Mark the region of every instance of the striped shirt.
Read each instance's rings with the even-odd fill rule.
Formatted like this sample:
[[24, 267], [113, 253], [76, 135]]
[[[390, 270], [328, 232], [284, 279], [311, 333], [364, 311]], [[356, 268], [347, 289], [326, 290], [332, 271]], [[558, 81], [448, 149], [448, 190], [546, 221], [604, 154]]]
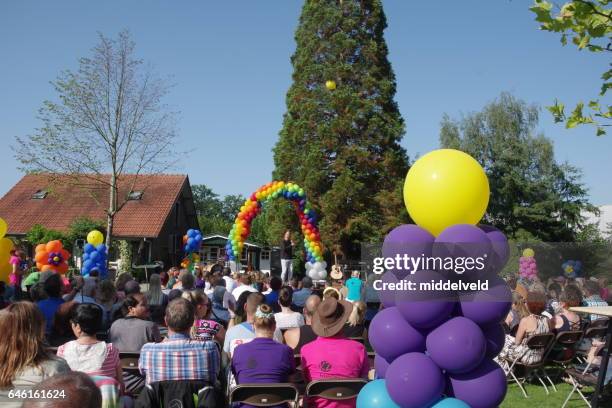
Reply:
[[140, 353], [139, 366], [140, 372], [145, 376], [147, 384], [160, 381], [179, 380], [201, 380], [212, 383], [215, 381], [220, 368], [220, 355], [216, 344], [211, 341], [192, 340], [185, 334], [173, 333], [163, 343], [148, 343], [143, 346]]

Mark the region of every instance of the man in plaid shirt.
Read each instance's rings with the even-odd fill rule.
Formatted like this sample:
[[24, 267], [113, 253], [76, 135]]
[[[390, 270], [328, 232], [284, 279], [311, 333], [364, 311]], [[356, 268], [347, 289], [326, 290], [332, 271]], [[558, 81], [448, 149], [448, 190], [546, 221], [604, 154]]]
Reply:
[[169, 302], [166, 310], [165, 319], [168, 329], [168, 337], [163, 343], [148, 343], [143, 346], [140, 354], [139, 365], [140, 372], [145, 376], [147, 384], [160, 381], [189, 380], [202, 380], [209, 383], [214, 384], [220, 369], [220, 357], [218, 348], [213, 341], [199, 341], [190, 339], [190, 331], [194, 321], [194, 308], [190, 302], [185, 299], [179, 298]]

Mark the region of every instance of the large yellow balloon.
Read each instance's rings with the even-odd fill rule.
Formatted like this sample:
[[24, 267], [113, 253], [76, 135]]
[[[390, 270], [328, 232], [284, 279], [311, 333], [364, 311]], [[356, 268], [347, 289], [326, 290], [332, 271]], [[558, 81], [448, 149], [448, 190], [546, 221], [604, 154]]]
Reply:
[[5, 220], [1, 218], [0, 219], [0, 238], [4, 237], [7, 231], [8, 227], [8, 226]]
[[93, 230], [87, 234], [87, 242], [95, 246], [102, 244], [104, 242], [104, 238], [103, 234], [99, 231], [95, 230]]
[[484, 170], [476, 160], [466, 153], [452, 149], [439, 149], [431, 152], [418, 159], [410, 169], [406, 177], [403, 192], [405, 205], [412, 219], [420, 226], [436, 236], [447, 227], [457, 224], [468, 224], [475, 225], [482, 219], [487, 207], [490, 193], [488, 180]]
[[5, 263], [0, 264], [0, 281], [2, 281], [6, 283], [9, 283], [9, 275], [12, 271], [12, 265], [7, 262]]
[[8, 238], [5, 237], [0, 239], [0, 254], [8, 254], [14, 247], [13, 241]]

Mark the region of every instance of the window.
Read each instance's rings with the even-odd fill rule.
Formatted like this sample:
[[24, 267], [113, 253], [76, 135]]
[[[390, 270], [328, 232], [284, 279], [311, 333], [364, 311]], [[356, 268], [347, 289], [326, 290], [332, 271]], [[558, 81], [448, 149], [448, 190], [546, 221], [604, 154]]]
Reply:
[[143, 195], [143, 191], [130, 191], [130, 192], [128, 195], [128, 201], [134, 201], [141, 200]]
[[270, 258], [270, 251], [266, 250], [263, 250], [261, 253], [261, 260], [269, 260]]
[[37, 190], [32, 196], [31, 198], [34, 199], [45, 199], [48, 193], [46, 190]]

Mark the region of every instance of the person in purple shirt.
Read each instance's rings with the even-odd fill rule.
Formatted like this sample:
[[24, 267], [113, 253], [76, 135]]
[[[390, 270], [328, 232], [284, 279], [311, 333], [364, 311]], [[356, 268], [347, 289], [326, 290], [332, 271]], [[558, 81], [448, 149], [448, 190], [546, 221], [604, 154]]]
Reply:
[[62, 284], [60, 276], [57, 274], [52, 274], [44, 281], [43, 286], [48, 298], [37, 302], [37, 305], [44, 317], [46, 322], [46, 327], [45, 331], [47, 335], [51, 333], [54, 315], [60, 306], [64, 301], [61, 297], [61, 292]]
[[[273, 311], [269, 305], [263, 304], [257, 308], [254, 322], [255, 338], [248, 342], [241, 344], [235, 349], [232, 360], [232, 372], [238, 384], [245, 383], [286, 383], [295, 370], [295, 364], [292, 349], [286, 345], [276, 342], [273, 337], [276, 327]], [[251, 405], [239, 404], [239, 408], [251, 408]], [[279, 408], [288, 406], [284, 404], [273, 407]]]

